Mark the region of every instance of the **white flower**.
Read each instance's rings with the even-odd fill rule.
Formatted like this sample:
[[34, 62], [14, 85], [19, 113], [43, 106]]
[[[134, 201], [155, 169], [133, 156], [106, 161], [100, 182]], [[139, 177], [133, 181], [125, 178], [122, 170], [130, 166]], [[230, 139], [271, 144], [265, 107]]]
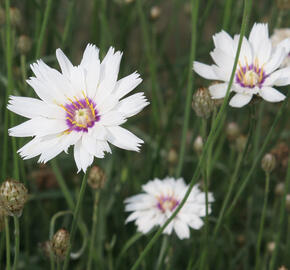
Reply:
[[30, 66], [36, 77], [32, 77], [27, 81], [33, 88], [40, 99], [11, 96], [7, 108], [13, 112], [31, 119], [8, 130], [11, 136], [22, 137], [34, 136], [35, 137], [18, 151], [25, 160], [40, 155], [39, 162], [47, 162], [63, 151], [67, 152], [70, 145], [74, 145], [74, 157], [79, 172], [81, 168], [85, 172], [88, 166], [92, 164], [94, 157], [103, 158], [105, 152], [112, 153], [108, 142], [122, 149], [138, 151], [143, 141], [127, 130], [119, 126], [129, 118], [141, 111], [148, 103], [143, 93], [139, 93], [123, 98], [143, 81], [136, 72], [117, 81], [122, 53], [110, 48], [101, 63], [99, 57], [99, 49], [89, 43], [84, 52], [80, 65], [74, 67], [69, 60], [60, 49], [57, 49], [56, 54], [62, 73], [48, 66], [40, 60]]
[[[155, 179], [142, 186], [144, 193], [130, 197], [125, 200], [126, 206], [124, 211], [132, 211], [132, 212], [127, 219], [126, 222], [134, 221], [137, 226], [137, 230], [145, 234], [151, 230], [154, 226], [162, 226], [176, 209], [182, 200], [188, 188], [183, 179], [182, 178], [176, 179], [167, 177], [163, 180]], [[189, 238], [190, 234], [189, 227], [196, 229], [200, 229], [204, 223], [200, 217], [206, 216], [205, 194], [199, 190], [197, 185], [195, 185], [192, 190], [186, 202], [178, 213], [177, 215], [165, 229], [163, 233], [171, 235], [173, 228], [180, 239]], [[213, 202], [213, 196], [211, 193], [208, 194], [209, 202]], [[211, 212], [211, 206], [208, 204], [208, 211]]]
[[[248, 40], [244, 36], [243, 40], [233, 84], [230, 90], [237, 93], [230, 99], [230, 105], [234, 107], [241, 107], [249, 103], [255, 94], [270, 102], [278, 102], [284, 100], [285, 96], [271, 86], [284, 86], [290, 84], [290, 67], [277, 70], [289, 52], [290, 50], [290, 39], [286, 39], [273, 48], [268, 33], [268, 24], [254, 24]], [[232, 39], [225, 31], [221, 31], [213, 36], [215, 48], [210, 54], [215, 64], [210, 66], [199, 62], [194, 62], [194, 71], [206, 79], [222, 81], [225, 83], [216, 84], [209, 87], [209, 91], [214, 99], [223, 98], [226, 94], [227, 87], [229, 82], [239, 41], [239, 35], [235, 35]]]
[[[290, 38], [290, 28], [282, 28], [280, 29], [275, 29], [273, 35], [271, 37], [272, 46], [275, 47], [286, 38]], [[280, 66], [281, 67], [285, 67], [290, 66], [290, 57], [289, 52], [288, 54]]]

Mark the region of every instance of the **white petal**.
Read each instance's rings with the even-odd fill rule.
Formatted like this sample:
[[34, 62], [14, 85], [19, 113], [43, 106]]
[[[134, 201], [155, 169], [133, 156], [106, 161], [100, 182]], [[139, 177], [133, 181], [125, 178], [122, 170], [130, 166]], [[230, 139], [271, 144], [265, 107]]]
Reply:
[[230, 56], [235, 57], [235, 51], [233, 45], [233, 40], [228, 33], [222, 30], [222, 31], [218, 33], [213, 36], [213, 40], [216, 48], [220, 48], [221, 49]]
[[108, 141], [114, 145], [118, 147], [126, 150], [130, 150], [139, 152], [139, 148], [143, 141], [129, 131], [121, 127], [118, 126], [114, 127], [106, 127], [109, 132], [108, 137]]
[[268, 76], [263, 84], [265, 86], [273, 86], [271, 85], [280, 86], [284, 86], [290, 84], [290, 67], [288, 67], [276, 71], [272, 73], [269, 77]]
[[99, 113], [101, 116], [106, 113], [113, 109], [118, 103], [119, 102], [116, 96], [112, 95], [110, 95], [105, 98], [106, 99], [96, 99], [96, 103], [97, 109]]
[[277, 45], [277, 49], [282, 48], [285, 50], [286, 55], [288, 55], [290, 51], [290, 38], [288, 38], [282, 41]]
[[287, 97], [275, 89], [271, 87], [263, 87], [260, 91], [260, 96], [265, 100], [269, 102], [279, 102], [285, 99]]
[[278, 49], [276, 49], [269, 62], [265, 64], [264, 69], [265, 73], [268, 74], [272, 73], [275, 70], [279, 67], [287, 55], [284, 49], [282, 48]]
[[219, 80], [219, 78], [213, 70], [213, 68], [211, 68], [215, 65], [210, 66], [199, 62], [195, 61], [193, 65], [193, 67], [194, 71], [202, 77], [206, 79], [213, 80]]
[[201, 218], [197, 216], [196, 216], [187, 224], [192, 228], [197, 230], [199, 229], [203, 226], [203, 222]]
[[73, 66], [69, 59], [66, 56], [61, 49], [58, 48], [56, 51], [56, 56], [62, 71], [62, 75], [63, 74], [69, 78], [70, 77], [70, 73]]
[[144, 93], [137, 93], [135, 94], [130, 96], [120, 101], [118, 105], [117, 105], [115, 109], [120, 112], [126, 117], [130, 117], [137, 114], [138, 113], [145, 107], [149, 104], [149, 103], [144, 95]]
[[228, 83], [218, 83], [220, 84], [215, 84], [210, 86], [209, 89], [210, 95], [211, 93], [212, 98], [217, 99], [219, 99], [225, 97], [228, 85]]
[[99, 120], [100, 124], [101, 124], [105, 126], [111, 126], [120, 125], [126, 122], [126, 119], [123, 113], [120, 113], [120, 111], [114, 110], [112, 111], [110, 111], [101, 116], [100, 121]]
[[238, 93], [234, 95], [231, 99], [229, 104], [230, 106], [239, 108], [244, 106], [250, 102], [252, 98], [252, 95], [248, 94], [242, 94]]
[[210, 53], [211, 56], [214, 61], [218, 67], [219, 67], [226, 70], [227, 73], [231, 73], [233, 66], [234, 60], [235, 59], [224, 52], [224, 51], [219, 48], [215, 48], [213, 52]]
[[137, 87], [142, 81], [139, 74], [136, 72], [133, 73], [117, 81], [116, 86], [114, 91], [114, 95], [119, 99], [126, 95]]
[[188, 227], [185, 223], [178, 219], [175, 219], [174, 224], [174, 229], [176, 233], [179, 238], [179, 239], [183, 239], [191, 237], [190, 236], [190, 232]]
[[72, 84], [73, 88], [73, 96], [77, 96], [77, 98], [83, 98], [83, 96], [82, 91], [86, 92], [87, 87], [86, 86], [85, 76], [85, 72], [82, 66], [77, 66], [79, 67], [72, 67], [70, 76], [71, 74], [70, 80]]

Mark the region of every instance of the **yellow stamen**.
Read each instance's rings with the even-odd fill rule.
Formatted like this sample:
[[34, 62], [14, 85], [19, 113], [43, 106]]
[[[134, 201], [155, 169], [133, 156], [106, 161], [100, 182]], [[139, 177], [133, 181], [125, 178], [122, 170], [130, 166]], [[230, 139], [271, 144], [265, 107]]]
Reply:
[[263, 66], [262, 66], [260, 71], [259, 82], [261, 82], [263, 78]]
[[73, 100], [66, 96], [66, 97], [73, 105], [76, 109], [79, 109], [77, 105], [75, 104]]
[[241, 74], [244, 79], [244, 75], [245, 75], [241, 64], [239, 60], [239, 65]]
[[63, 108], [72, 118], [73, 116], [73, 115], [66, 107], [61, 104], [59, 106]]
[[76, 96], [74, 96], [74, 97], [76, 101], [76, 103], [77, 101], [79, 105], [83, 108], [84, 108], [84, 105], [78, 100]]
[[249, 70], [249, 66], [247, 61], [247, 57], [245, 55], [246, 68], [247, 72]]
[[240, 72], [237, 73], [237, 74], [240, 81], [242, 82], [242, 78]]

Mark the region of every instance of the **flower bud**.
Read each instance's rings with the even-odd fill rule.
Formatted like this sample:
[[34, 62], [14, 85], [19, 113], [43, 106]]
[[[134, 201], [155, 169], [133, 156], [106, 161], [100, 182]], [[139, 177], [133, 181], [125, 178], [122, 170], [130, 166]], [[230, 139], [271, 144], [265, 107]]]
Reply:
[[177, 161], [178, 157], [177, 153], [175, 149], [171, 148], [168, 154], [168, 162], [171, 164], [175, 164]]
[[272, 241], [267, 244], [267, 249], [269, 253], [273, 253], [275, 249], [276, 245], [275, 246], [275, 242]]
[[125, 4], [130, 4], [134, 2], [134, 0], [124, 0]]
[[5, 216], [7, 216], [7, 213], [5, 209], [0, 205], [0, 232], [4, 230], [5, 226]]
[[30, 50], [32, 45], [31, 40], [28, 36], [22, 35], [21, 35], [18, 40], [17, 44], [17, 48], [20, 53], [23, 54], [27, 54]]
[[237, 137], [236, 141], [236, 145], [235, 145], [238, 152], [243, 152], [246, 146], [247, 141], [247, 137], [243, 135], [241, 135]]
[[56, 257], [60, 259], [64, 259], [66, 255], [66, 253], [68, 249], [70, 240], [70, 236], [68, 231], [64, 229], [59, 229], [54, 235], [51, 241], [51, 246], [54, 253]]
[[97, 166], [93, 166], [90, 170], [89, 172], [88, 179], [88, 183], [92, 189], [99, 189], [103, 188], [104, 185], [106, 181], [106, 177], [104, 172], [101, 168]]
[[11, 179], [9, 180], [5, 180], [0, 187], [0, 202], [10, 216], [13, 216], [20, 217], [22, 213], [25, 202], [26, 203], [28, 195], [28, 192], [25, 186], [21, 183], [17, 181]]
[[281, 182], [277, 184], [275, 188], [275, 195], [279, 197], [283, 196], [285, 189], [285, 184], [282, 182]]
[[240, 129], [238, 125], [234, 122], [230, 122], [230, 124], [229, 122], [226, 128], [226, 132], [227, 138], [231, 141], [235, 140], [240, 134]]
[[282, 266], [277, 269], [279, 270], [287, 270], [287, 269], [283, 264]]
[[276, 159], [274, 155], [270, 153], [267, 153], [263, 158], [261, 164], [262, 169], [267, 173], [271, 173], [275, 168], [276, 164]]
[[11, 7], [10, 10], [10, 21], [12, 26], [20, 26], [22, 22], [22, 16], [20, 10], [17, 8]]
[[156, 6], [153, 6], [150, 11], [150, 17], [152, 20], [156, 20], [160, 17], [161, 11], [160, 7]]
[[287, 194], [286, 197], [286, 203], [285, 201], [286, 204], [286, 208], [289, 213], [290, 213], [290, 194]]
[[193, 96], [192, 107], [196, 113], [199, 117], [208, 118], [213, 110], [215, 106], [213, 99], [211, 97], [209, 92], [207, 88], [199, 88]]
[[4, 9], [0, 7], [0, 27], [5, 24], [5, 10]]
[[195, 152], [199, 155], [202, 153], [203, 147], [203, 140], [201, 136], [197, 136], [195, 140], [194, 141], [193, 148]]

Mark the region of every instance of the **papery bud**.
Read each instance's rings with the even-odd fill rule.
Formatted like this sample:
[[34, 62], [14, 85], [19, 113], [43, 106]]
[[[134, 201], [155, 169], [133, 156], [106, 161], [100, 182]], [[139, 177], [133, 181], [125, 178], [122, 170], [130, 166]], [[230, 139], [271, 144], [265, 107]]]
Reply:
[[288, 270], [284, 265], [280, 267], [279, 266], [278, 270]]
[[54, 235], [51, 241], [51, 246], [54, 253], [57, 258], [61, 259], [61, 260], [65, 258], [67, 250], [68, 250], [70, 240], [70, 236], [68, 231], [64, 229], [59, 229]]
[[247, 137], [243, 135], [241, 135], [237, 137], [236, 141], [236, 145], [235, 145], [238, 152], [243, 152], [246, 146], [247, 141]]
[[22, 35], [21, 35], [18, 40], [17, 44], [17, 48], [20, 53], [23, 54], [27, 54], [30, 50], [32, 45], [31, 40], [28, 36]]
[[226, 128], [226, 134], [228, 139], [231, 140], [231, 141], [236, 139], [240, 134], [240, 129], [236, 122], [231, 122], [229, 123], [228, 124]]
[[269, 242], [267, 245], [267, 249], [269, 253], [273, 253], [273, 250], [274, 252], [276, 245], [275, 246], [275, 242], [272, 241], [273, 242]]
[[285, 189], [285, 184], [282, 182], [278, 183], [275, 187], [275, 195], [278, 196], [278, 197], [283, 196]]
[[123, 1], [127, 4], [130, 4], [134, 2], [136, 0], [125, 0]]
[[53, 252], [52, 249], [51, 245], [51, 241], [44, 241], [46, 242], [42, 242], [38, 244], [38, 246], [41, 251], [41, 252], [45, 258], [49, 259], [50, 258], [50, 254]]
[[0, 204], [0, 232], [4, 230], [5, 226], [5, 216], [7, 216], [7, 213], [5, 209]]
[[5, 10], [4, 9], [0, 7], [0, 26], [4, 25], [6, 20], [5, 17]]
[[277, 4], [277, 7], [280, 9], [290, 9], [290, 0], [276, 0]]
[[241, 246], [243, 246], [245, 244], [246, 240], [245, 235], [244, 234], [240, 234], [236, 237], [238, 238], [236, 239], [238, 244]]
[[195, 140], [194, 141], [193, 148], [195, 152], [199, 155], [202, 153], [203, 147], [203, 140], [201, 136], [197, 136]]
[[153, 6], [150, 11], [150, 17], [152, 20], [156, 20], [160, 17], [161, 11], [160, 7], [156, 6]]
[[213, 110], [215, 106], [213, 99], [211, 97], [209, 92], [207, 88], [200, 88], [199, 87], [193, 96], [192, 107], [196, 113], [199, 117], [208, 118]]
[[20, 217], [22, 213], [25, 202], [26, 203], [28, 195], [28, 192], [25, 186], [21, 183], [17, 181], [11, 179], [9, 180], [4, 181], [0, 187], [0, 202], [10, 216], [13, 216]]
[[20, 26], [22, 22], [22, 16], [20, 10], [17, 8], [11, 7], [10, 10], [10, 21], [12, 26]]
[[99, 189], [103, 188], [104, 185], [106, 181], [106, 177], [105, 173], [101, 168], [97, 166], [93, 166], [90, 170], [89, 172], [88, 179], [88, 184], [89, 184], [91, 188], [95, 189]]
[[261, 164], [262, 169], [267, 173], [271, 173], [274, 169], [276, 165], [276, 159], [274, 155], [269, 153], [267, 153], [263, 158]]
[[286, 197], [286, 202], [285, 203], [287, 204], [285, 205], [288, 212], [290, 213], [290, 194], [287, 194]]
[[175, 149], [171, 148], [168, 154], [168, 162], [172, 164], [175, 164], [177, 162], [178, 156], [178, 155]]

